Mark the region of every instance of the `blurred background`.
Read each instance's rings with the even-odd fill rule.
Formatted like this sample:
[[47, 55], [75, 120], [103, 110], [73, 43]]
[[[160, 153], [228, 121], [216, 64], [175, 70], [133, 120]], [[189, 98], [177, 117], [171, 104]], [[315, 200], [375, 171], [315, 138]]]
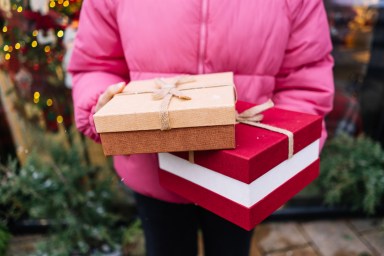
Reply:
[[[110, 159], [105, 158], [99, 145], [79, 134], [74, 127], [71, 97], [71, 76], [65, 72], [76, 33], [82, 0], [0, 0], [0, 255], [144, 255], [141, 229], [135, 215], [135, 208], [129, 191], [121, 185], [114, 173]], [[266, 221], [288, 220], [307, 218], [319, 219], [352, 216], [381, 218], [383, 212], [384, 192], [384, 72], [384, 0], [325, 0], [335, 60], [334, 75], [336, 90], [334, 109], [326, 118], [329, 138], [321, 157], [321, 177]], [[17, 238], [27, 234], [39, 234], [32, 244]], [[380, 247], [374, 247], [374, 253], [384, 254]]]

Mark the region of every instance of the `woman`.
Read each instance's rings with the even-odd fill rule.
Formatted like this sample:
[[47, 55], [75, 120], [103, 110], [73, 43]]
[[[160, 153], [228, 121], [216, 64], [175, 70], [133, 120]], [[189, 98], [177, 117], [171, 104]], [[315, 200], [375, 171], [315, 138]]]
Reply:
[[[327, 114], [332, 108], [333, 87], [331, 45], [325, 10], [321, 0], [202, 0], [196, 1], [164, 0], [84, 0], [78, 32], [69, 69], [73, 76], [73, 96], [77, 129], [98, 142], [99, 137], [95, 130], [92, 115], [130, 81], [183, 74], [198, 74], [229, 71], [233, 71], [239, 100], [259, 104], [271, 98], [277, 107], [322, 115]], [[155, 153], [114, 157], [115, 169], [126, 185], [135, 191], [138, 209], [144, 228], [148, 255], [196, 255], [196, 233], [198, 228], [202, 229], [206, 255], [248, 255], [251, 234], [211, 214], [159, 186], [157, 175], [158, 164]], [[327, 133], [323, 127], [322, 145]]]

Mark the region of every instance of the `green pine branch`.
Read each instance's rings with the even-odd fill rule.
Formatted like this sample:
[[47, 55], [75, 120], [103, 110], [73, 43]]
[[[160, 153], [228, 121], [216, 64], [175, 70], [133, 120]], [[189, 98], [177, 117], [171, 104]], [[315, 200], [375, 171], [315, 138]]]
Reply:
[[321, 173], [319, 178], [316, 183], [324, 193], [326, 203], [333, 205], [335, 204], [348, 206], [355, 210], [362, 210], [368, 214], [374, 214], [376, 209], [383, 203], [384, 197], [384, 151], [378, 143], [364, 136], [353, 138], [346, 135], [342, 135], [330, 140], [325, 146], [321, 155]]

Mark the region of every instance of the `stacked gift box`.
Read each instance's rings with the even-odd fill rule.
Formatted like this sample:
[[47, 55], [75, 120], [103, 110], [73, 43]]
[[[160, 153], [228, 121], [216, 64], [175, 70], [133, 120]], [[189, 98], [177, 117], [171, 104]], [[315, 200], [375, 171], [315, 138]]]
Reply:
[[[205, 75], [191, 76], [182, 83], [178, 84], [179, 78], [164, 79], [160, 82], [153, 80], [131, 82], [123, 93], [115, 97], [94, 116], [97, 131], [101, 134], [102, 144], [106, 155], [142, 153], [159, 153], [159, 176], [161, 184], [166, 188], [182, 196], [245, 229], [250, 230], [300, 191], [318, 176], [319, 168], [319, 143], [321, 131], [321, 117], [272, 107], [261, 113], [249, 114], [261, 108], [245, 102], [237, 102], [235, 107], [233, 76], [231, 72]], [[159, 99], [153, 98], [153, 93], [159, 93], [164, 95]], [[168, 101], [164, 110], [164, 102], [169, 95]], [[167, 120], [164, 125], [164, 112]]]
[[[293, 155], [289, 156], [289, 138], [284, 134], [247, 124], [240, 123], [236, 125], [236, 149], [230, 150], [204, 151], [194, 152], [194, 163], [188, 162], [188, 155], [184, 153], [159, 153], [159, 161], [161, 170], [159, 175], [162, 185], [224, 218], [248, 230], [258, 224], [300, 191], [318, 176], [319, 170], [319, 140], [321, 132], [321, 117], [275, 108], [264, 111], [263, 123], [291, 131], [293, 135]], [[242, 102], [238, 102], [237, 107], [240, 111], [252, 105]]]
[[[104, 152], [107, 155], [185, 151], [230, 148], [235, 148], [234, 128], [235, 122], [235, 113], [233, 73], [220, 73], [218, 74], [202, 75], [173, 78], [156, 79], [141, 81], [134, 81], [128, 84], [122, 93], [117, 95], [93, 116], [97, 131], [100, 135]], [[158, 99], [154, 99], [153, 94], [162, 90], [175, 94], [166, 94]], [[172, 96], [168, 106], [162, 106], [169, 95]], [[177, 86], [177, 91], [171, 91], [172, 86]], [[164, 124], [164, 116], [168, 118]]]

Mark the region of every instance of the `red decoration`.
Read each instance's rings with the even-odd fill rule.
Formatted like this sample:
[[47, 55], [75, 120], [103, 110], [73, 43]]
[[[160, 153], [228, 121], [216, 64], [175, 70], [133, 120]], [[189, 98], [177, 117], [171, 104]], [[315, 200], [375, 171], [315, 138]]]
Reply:
[[15, 74], [14, 79], [16, 83], [15, 83], [19, 92], [21, 96], [25, 99], [29, 98], [31, 94], [31, 87], [33, 80], [32, 74], [24, 67], [23, 67]]
[[39, 12], [35, 12], [27, 10], [23, 11], [23, 13], [25, 18], [31, 21], [34, 21], [35, 25], [35, 29], [40, 30], [38, 29], [47, 30], [53, 28], [58, 29], [56, 28], [64, 29], [64, 27], [59, 21], [62, 16], [54, 11], [52, 10], [49, 11], [48, 15], [43, 15]]
[[20, 50], [22, 54], [26, 54], [28, 52], [28, 48], [24, 46], [20, 48]]

